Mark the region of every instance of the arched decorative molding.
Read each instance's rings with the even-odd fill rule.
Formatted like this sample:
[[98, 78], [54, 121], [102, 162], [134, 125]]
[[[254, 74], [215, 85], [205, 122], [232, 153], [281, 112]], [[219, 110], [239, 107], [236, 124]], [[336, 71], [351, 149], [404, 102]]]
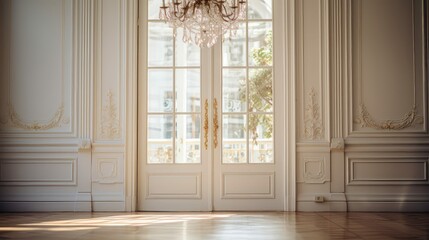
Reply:
[[[355, 65], [349, 64], [350, 69], [347, 69], [354, 73], [350, 75], [350, 83], [356, 90], [349, 93], [350, 109], [355, 108], [355, 112], [351, 111], [349, 127], [349, 133], [375, 133], [375, 130], [386, 132], [395, 132], [395, 131], [407, 133], [406, 129], [413, 128], [418, 128], [418, 125], [423, 125], [421, 131], [426, 132], [425, 119], [427, 115], [425, 108], [425, 99], [427, 99], [427, 93], [424, 86], [422, 92], [418, 93], [426, 83], [424, 78], [426, 69], [427, 61], [423, 59], [420, 63], [417, 58], [419, 50], [425, 51], [424, 41], [420, 41], [415, 32], [420, 28], [424, 29], [425, 27], [423, 10], [416, 10], [423, 5], [423, 1], [413, 1], [409, 2], [412, 10], [410, 14], [413, 34], [412, 38], [413, 62], [412, 76], [408, 79], [413, 85], [412, 94], [404, 95], [411, 98], [412, 100], [410, 109], [398, 114], [402, 114], [401, 118], [380, 120], [375, 117], [376, 113], [375, 110], [371, 113], [367, 108], [370, 104], [364, 95], [365, 90], [364, 86], [366, 85], [363, 75], [363, 42], [362, 38], [363, 34], [362, 25], [363, 18], [362, 13], [363, 0], [347, 0], [347, 4], [344, 6], [347, 20], [348, 20], [347, 41], [350, 54], [347, 60], [353, 60]], [[352, 39], [353, 34], [352, 29], [356, 29], [356, 36]], [[388, 104], [396, 104], [391, 99]], [[360, 124], [356, 129], [355, 124]], [[409, 130], [413, 133], [417, 130]], [[352, 99], [354, 93], [356, 98]], [[355, 86], [351, 81], [355, 81]], [[354, 17], [350, 16], [354, 13]], [[354, 41], [354, 45], [350, 42]], [[417, 67], [421, 64], [421, 68]], [[388, 78], [379, 80], [385, 80], [390, 78]]]
[[2, 122], [2, 124], [7, 125], [25, 130], [29, 130], [38, 131], [47, 130], [59, 127], [63, 124], [67, 124], [67, 119], [64, 119], [64, 106], [62, 102], [61, 104], [56, 111], [53, 117], [49, 120], [45, 122], [41, 122], [37, 121], [29, 122], [23, 120], [20, 116], [15, 110], [12, 104], [9, 104], [8, 108], [9, 108], [8, 118], [6, 122]]
[[319, 104], [316, 99], [316, 92], [313, 87], [308, 94], [309, 103], [306, 105], [305, 112], [305, 120], [304, 118], [305, 124], [305, 138], [307, 139], [314, 140], [318, 140], [323, 138], [324, 134], [324, 130], [322, 121], [320, 117], [320, 108]]
[[109, 139], [109, 140], [119, 138], [120, 136], [120, 131], [121, 133], [120, 127], [116, 104], [114, 100], [113, 94], [111, 90], [109, 90], [107, 94], [107, 97], [106, 104], [103, 108], [102, 115], [101, 132], [100, 134], [102, 138]]
[[366, 108], [364, 104], [360, 104], [360, 116], [356, 119], [356, 123], [361, 124], [361, 127], [369, 127], [374, 129], [383, 130], [400, 130], [408, 128], [413, 126], [416, 124], [423, 124], [423, 117], [419, 115], [415, 104], [410, 111], [404, 115], [402, 119], [396, 120], [386, 120], [382, 121], [374, 119], [370, 114]]

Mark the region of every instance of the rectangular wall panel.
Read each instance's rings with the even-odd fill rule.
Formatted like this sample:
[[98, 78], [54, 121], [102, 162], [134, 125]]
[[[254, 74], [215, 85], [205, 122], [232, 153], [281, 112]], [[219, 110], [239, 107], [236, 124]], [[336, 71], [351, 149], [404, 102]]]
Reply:
[[95, 106], [96, 110], [95, 119], [97, 127], [95, 129], [95, 141], [118, 141], [122, 135], [122, 100], [124, 92], [123, 89], [123, 52], [122, 45], [123, 47], [122, 37], [123, 29], [121, 15], [123, 1], [115, 0], [105, 0], [97, 2], [97, 7], [96, 32], [95, 39], [97, 47], [96, 46], [95, 93]]
[[76, 185], [76, 159], [15, 159], [13, 160], [0, 160], [0, 185], [55, 185], [59, 186], [66, 185]]
[[68, 0], [59, 1], [55, 0], [36, 1], [32, 0], [22, 0], [20, 1], [4, 1], [10, 3], [6, 8], [7, 12], [2, 8], [2, 13], [9, 16], [6, 22], [7, 26], [3, 26], [5, 41], [8, 48], [1, 52], [4, 65], [1, 69], [3, 78], [0, 84], [2, 90], [0, 128], [0, 132], [28, 133], [31, 137], [41, 133], [70, 133], [72, 120], [72, 90], [73, 64], [72, 57], [74, 48], [73, 43], [72, 1]]
[[275, 190], [274, 181], [274, 172], [268, 173], [224, 173], [222, 180], [222, 198], [251, 198], [275, 198], [274, 188]]
[[425, 184], [429, 184], [427, 172], [428, 170], [428, 157], [367, 157], [363, 158], [348, 158], [348, 185], [369, 185], [373, 184], [382, 185]]
[[165, 173], [161, 174], [149, 174], [146, 179], [147, 191], [146, 198], [159, 198], [168, 199], [173, 198], [190, 199], [201, 198], [201, 173], [180, 173], [182, 174], [174, 173]]
[[425, 36], [423, 1], [419, 0], [404, 1], [400, 0], [354, 0], [352, 7], [352, 49], [353, 115], [351, 125], [354, 132], [365, 133], [381, 133], [385, 135], [391, 135], [397, 133], [427, 133], [425, 120], [427, 116], [427, 80], [425, 76], [427, 58], [424, 57], [425, 47], [424, 34]]

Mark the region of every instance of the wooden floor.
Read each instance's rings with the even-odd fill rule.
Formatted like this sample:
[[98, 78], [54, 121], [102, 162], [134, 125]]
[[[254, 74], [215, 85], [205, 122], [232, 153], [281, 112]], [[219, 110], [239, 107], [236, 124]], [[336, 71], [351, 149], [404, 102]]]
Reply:
[[141, 212], [139, 213], [6, 213], [0, 214], [0, 239], [23, 239], [34, 240], [41, 239], [45, 240], [58, 239], [92, 239], [113, 240], [146, 239], [166, 239], [170, 240], [183, 239], [191, 240], [196, 239], [206, 240], [211, 239], [221, 240], [256, 239], [260, 240], [279, 239], [375, 239], [379, 240], [390, 239], [429, 239], [429, 213], [282, 213], [238, 213], [234, 212], [216, 213], [157, 213]]

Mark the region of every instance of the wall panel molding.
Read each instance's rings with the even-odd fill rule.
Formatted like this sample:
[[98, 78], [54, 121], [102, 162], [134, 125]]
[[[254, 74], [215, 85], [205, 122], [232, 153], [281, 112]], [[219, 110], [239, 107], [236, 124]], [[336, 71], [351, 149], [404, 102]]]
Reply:
[[[71, 0], [53, 1], [46, 6], [39, 4], [32, 6], [33, 1], [24, 2], [6, 1], [9, 5], [6, 10], [9, 17], [6, 21], [10, 31], [1, 31], [6, 32], [5, 36], [9, 36], [8, 49], [1, 53], [9, 53], [7, 62], [3, 65], [8, 73], [1, 83], [4, 95], [1, 106], [0, 136], [5, 137], [17, 135], [27, 137], [35, 137], [54, 134], [73, 135], [73, 123], [71, 119], [74, 114], [73, 107], [74, 95], [71, 86], [73, 82], [73, 31], [74, 25], [73, 4]], [[48, 46], [52, 50], [49, 55], [42, 51]], [[34, 30], [45, 31], [43, 39]], [[50, 14], [43, 13], [48, 10]]]
[[[350, 103], [348, 124], [350, 136], [384, 136], [423, 135], [428, 138], [427, 123], [427, 99], [428, 95], [427, 84], [427, 61], [425, 57], [427, 50], [425, 45], [426, 27], [424, 12], [424, 0], [400, 1], [393, 2], [387, 7], [382, 4], [388, 4], [381, 0], [372, 1], [364, 0], [349, 0], [346, 9], [347, 17], [352, 23], [345, 36], [352, 39], [353, 45], [348, 45], [347, 56], [354, 64], [349, 66], [353, 73], [350, 83], [351, 88], [348, 95]], [[378, 28], [384, 29], [376, 34], [372, 33]], [[396, 12], [398, 8], [403, 9], [400, 14]], [[389, 28], [393, 24], [397, 24], [397, 28]], [[391, 18], [398, 19], [394, 21], [386, 20]], [[368, 21], [378, 22], [373, 25]], [[388, 66], [391, 71], [385, 71]], [[379, 64], [374, 64], [375, 60]]]
[[96, 125], [101, 127], [94, 128], [95, 142], [114, 142], [123, 143], [123, 119], [125, 119], [124, 105], [125, 94], [124, 87], [126, 79], [126, 70], [125, 72], [126, 62], [125, 47], [126, 21], [124, 20], [126, 8], [125, 1], [119, 0], [98, 0], [96, 4], [97, 13], [96, 22], [95, 40], [97, 44], [95, 51], [96, 62], [95, 87], [95, 113], [94, 120]]
[[329, 98], [329, 79], [330, 75], [329, 64], [329, 36], [328, 32], [329, 26], [329, 1], [323, 0], [312, 0], [308, 1], [297, 1], [298, 16], [297, 21], [297, 73], [298, 85], [297, 94], [299, 98], [298, 103], [297, 115], [301, 122], [299, 130], [299, 142], [312, 142], [329, 141], [330, 136], [329, 113], [330, 109]]
[[75, 186], [77, 183], [77, 177], [76, 166], [77, 159], [71, 158], [55, 158], [51, 159], [43, 158], [33, 158], [29, 159], [23, 158], [15, 158], [10, 160], [0, 159], [0, 185], [31, 186], [68, 186], [70, 185]]
[[347, 160], [347, 185], [421, 185], [419, 184], [429, 185], [428, 168], [429, 157], [415, 156], [368, 156], [350, 157], [350, 156], [346, 158]]

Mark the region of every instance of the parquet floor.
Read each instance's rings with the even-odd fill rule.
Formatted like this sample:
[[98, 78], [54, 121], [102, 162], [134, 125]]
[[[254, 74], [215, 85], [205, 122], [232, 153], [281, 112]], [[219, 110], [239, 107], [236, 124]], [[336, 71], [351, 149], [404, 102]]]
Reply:
[[33, 240], [74, 239], [126, 240], [149, 239], [162, 239], [173, 240], [180, 239], [223, 240], [256, 239], [260, 240], [281, 239], [308, 239], [312, 240], [327, 239], [429, 239], [429, 213], [325, 213], [241, 212], [189, 213], [166, 213], [139, 212], [137, 213], [0, 213], [0, 239], [24, 239]]

